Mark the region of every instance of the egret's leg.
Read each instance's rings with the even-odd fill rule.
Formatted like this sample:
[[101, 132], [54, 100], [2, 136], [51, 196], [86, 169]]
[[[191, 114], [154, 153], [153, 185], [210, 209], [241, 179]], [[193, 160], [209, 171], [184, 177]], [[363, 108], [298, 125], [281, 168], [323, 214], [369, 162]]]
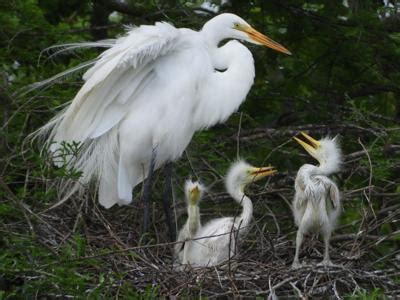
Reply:
[[184, 265], [188, 263], [188, 257], [187, 259], [188, 255], [189, 245], [190, 241], [186, 241], [185, 243], [184, 241], [183, 248], [184, 246], [183, 251], [183, 256], [181, 264]]
[[300, 229], [298, 229], [296, 239], [296, 247], [294, 260], [292, 264], [292, 268], [300, 268], [301, 266], [300, 262], [299, 261], [299, 253], [300, 249], [303, 239], [303, 234]]
[[326, 262], [330, 262], [329, 252], [329, 248], [330, 234], [325, 234], [324, 237], [324, 243], [325, 247], [324, 252], [324, 259], [322, 259]]
[[329, 254], [329, 245], [331, 234], [331, 232], [324, 232], [323, 235], [324, 243], [325, 247], [324, 252], [324, 257], [322, 262], [317, 265], [328, 266], [333, 266], [333, 264], [330, 259]]
[[175, 227], [173, 223], [173, 219], [171, 215], [171, 209], [172, 187], [172, 163], [167, 163], [164, 168], [164, 173], [166, 182], [165, 183], [165, 187], [163, 195], [163, 207], [168, 228], [168, 230], [170, 241], [175, 241], [175, 237], [176, 235], [175, 231]]
[[150, 203], [151, 189], [153, 182], [153, 177], [155, 165], [156, 153], [156, 149], [153, 149], [149, 168], [148, 175], [144, 183], [143, 198], [144, 208], [143, 229], [143, 233], [147, 233], [149, 228], [150, 218]]

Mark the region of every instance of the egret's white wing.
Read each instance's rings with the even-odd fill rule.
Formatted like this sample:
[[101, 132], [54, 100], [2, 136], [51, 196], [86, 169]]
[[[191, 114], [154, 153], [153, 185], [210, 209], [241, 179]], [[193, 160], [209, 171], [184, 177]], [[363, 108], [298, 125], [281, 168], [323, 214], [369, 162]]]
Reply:
[[136, 95], [146, 86], [150, 84], [154, 75], [152, 71], [154, 63], [157, 59], [173, 51], [176, 44], [176, 40], [179, 35], [179, 30], [166, 23], [157, 23], [153, 26], [141, 26], [130, 30], [127, 35], [118, 39], [112, 47], [101, 54], [95, 63], [83, 76], [85, 83], [75, 97], [68, 109], [59, 116], [60, 120], [53, 130], [53, 138], [58, 141], [64, 140], [69, 141], [84, 141], [89, 138], [95, 138], [105, 133], [115, 126], [126, 114]]
[[324, 185], [323, 184], [322, 185], [320, 180], [316, 180], [314, 177], [311, 182], [305, 186], [304, 193], [306, 199], [311, 202], [315, 204], [318, 204], [323, 196], [326, 194], [326, 189]]
[[330, 201], [331, 201], [334, 208], [337, 209], [340, 207], [340, 194], [339, 190], [337, 186], [334, 182], [330, 180], [329, 189], [329, 195]]
[[319, 203], [322, 199], [326, 199], [329, 201], [333, 208], [337, 209], [340, 205], [340, 193], [335, 183], [329, 178], [325, 176], [319, 175], [321, 176], [315, 176], [307, 186], [305, 189], [305, 194], [307, 199], [315, 203]]

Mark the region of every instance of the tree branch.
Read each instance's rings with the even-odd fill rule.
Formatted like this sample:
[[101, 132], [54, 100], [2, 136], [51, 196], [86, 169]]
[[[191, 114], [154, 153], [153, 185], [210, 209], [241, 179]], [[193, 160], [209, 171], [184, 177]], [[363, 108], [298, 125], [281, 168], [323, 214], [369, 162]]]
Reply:
[[373, 95], [386, 92], [400, 92], [400, 88], [396, 86], [386, 85], [367, 85], [369, 86], [365, 86], [358, 90], [347, 93], [350, 98], [355, 98]]
[[104, 0], [98, 0], [97, 2], [99, 3], [111, 11], [115, 11], [132, 16], [137, 17], [143, 17], [144, 14], [148, 13], [148, 11], [145, 11], [142, 7], [140, 10], [136, 8], [133, 8], [125, 2], [120, 1]]
[[[266, 137], [270, 138], [277, 137], [288, 137], [297, 135], [300, 131], [308, 131], [314, 134], [323, 135], [329, 133], [336, 134], [343, 133], [347, 133], [350, 131], [356, 132], [359, 134], [363, 133], [370, 134], [376, 136], [381, 133], [381, 129], [377, 128], [366, 128], [353, 124], [327, 124], [329, 125], [305, 124], [307, 125], [296, 126], [281, 128], [264, 128], [260, 127], [255, 129], [242, 131], [240, 139], [241, 142], [248, 142]], [[235, 134], [229, 138], [236, 141], [237, 135]]]

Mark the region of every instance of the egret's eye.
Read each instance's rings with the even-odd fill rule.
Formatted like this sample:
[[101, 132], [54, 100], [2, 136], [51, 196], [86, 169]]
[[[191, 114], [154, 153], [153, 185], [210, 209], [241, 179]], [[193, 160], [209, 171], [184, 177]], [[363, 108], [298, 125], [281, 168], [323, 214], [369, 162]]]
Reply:
[[234, 23], [234, 28], [236, 29], [240, 27], [240, 24], [237, 22]]

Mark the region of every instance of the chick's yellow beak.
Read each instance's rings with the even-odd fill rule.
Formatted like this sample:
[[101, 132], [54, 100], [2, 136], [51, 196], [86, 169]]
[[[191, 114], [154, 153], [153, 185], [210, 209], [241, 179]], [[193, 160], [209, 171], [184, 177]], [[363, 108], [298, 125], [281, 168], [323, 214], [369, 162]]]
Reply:
[[196, 186], [190, 190], [190, 200], [191, 204], [195, 205], [197, 202], [200, 196], [200, 191], [198, 187], [199, 186]]
[[280, 52], [290, 55], [292, 55], [292, 53], [287, 49], [280, 44], [271, 39], [265, 35], [259, 32], [250, 26], [241, 26], [237, 29], [246, 32], [250, 39], [256, 43], [261, 44], [265, 46]]
[[273, 174], [277, 173], [277, 171], [274, 167], [270, 166], [269, 167], [253, 168], [250, 171], [250, 175], [254, 181], [256, 181], [263, 178], [267, 176], [273, 175]]
[[306, 139], [306, 142], [296, 137], [292, 137], [312, 156], [315, 157], [316, 152], [319, 148], [321, 144], [318, 140], [316, 140], [304, 132], [301, 132], [302, 136]]

